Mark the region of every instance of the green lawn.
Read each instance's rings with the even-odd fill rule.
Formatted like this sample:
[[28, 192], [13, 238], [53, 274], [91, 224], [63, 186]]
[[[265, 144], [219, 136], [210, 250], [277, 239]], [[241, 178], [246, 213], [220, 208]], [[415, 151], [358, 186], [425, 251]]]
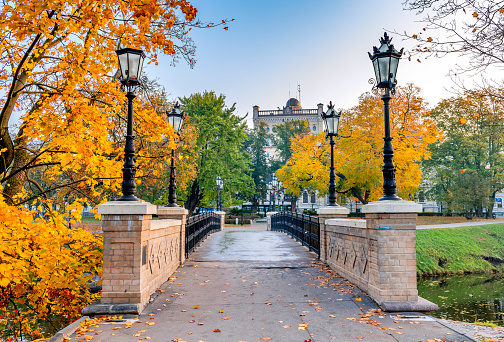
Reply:
[[420, 275], [453, 274], [468, 272], [472, 273], [485, 272], [504, 270], [504, 223], [490, 225], [456, 228], [435, 229], [421, 230], [417, 230], [417, 273]]

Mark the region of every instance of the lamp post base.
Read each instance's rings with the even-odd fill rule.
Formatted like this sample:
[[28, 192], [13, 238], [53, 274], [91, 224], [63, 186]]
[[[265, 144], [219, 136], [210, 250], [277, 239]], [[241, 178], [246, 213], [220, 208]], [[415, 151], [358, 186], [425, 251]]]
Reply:
[[140, 201], [140, 199], [133, 195], [128, 195], [124, 196], [124, 195], [119, 198], [115, 200], [117, 201]]
[[390, 194], [392, 195], [385, 195], [377, 201], [393, 200], [398, 201], [396, 200], [401, 200], [403, 199], [394, 194]]
[[174, 203], [170, 203], [164, 206], [165, 207], [180, 207], [176, 204]]

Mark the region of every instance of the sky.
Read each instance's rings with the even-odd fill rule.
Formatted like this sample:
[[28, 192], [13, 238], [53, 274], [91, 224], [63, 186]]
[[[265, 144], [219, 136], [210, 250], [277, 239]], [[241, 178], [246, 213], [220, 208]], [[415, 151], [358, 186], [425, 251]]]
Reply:
[[[328, 104], [331, 100], [337, 108], [348, 109], [358, 104], [358, 98], [362, 93], [372, 90], [367, 81], [375, 75], [368, 54], [374, 46], [379, 46], [379, 38], [388, 30], [398, 51], [402, 46], [406, 50], [414, 46], [412, 41], [404, 40], [392, 32], [418, 33], [423, 26], [418, 21], [422, 18], [413, 12], [403, 10], [402, 0], [384, 0], [380, 1], [364, 0], [354, 1], [332, 0], [307, 1], [291, 0], [192, 0], [192, 4], [198, 9], [198, 16], [202, 21], [219, 23], [222, 19], [236, 19], [227, 25], [229, 29], [225, 30], [221, 27], [205, 29], [192, 29], [191, 35], [196, 45], [196, 64], [192, 70], [183, 60], [174, 67], [170, 65], [171, 57], [160, 57], [158, 66], [149, 65], [146, 71], [150, 77], [156, 77], [166, 90], [172, 100], [206, 90], [225, 95], [228, 107], [236, 103], [236, 114], [242, 117], [247, 115], [247, 122], [251, 127], [252, 107], [256, 105], [265, 110], [285, 106], [289, 96], [299, 98], [297, 90], [299, 84], [301, 90], [300, 99], [303, 109], [316, 108], [318, 103]], [[398, 84], [414, 83], [423, 89], [423, 95], [431, 105], [435, 105], [439, 100], [454, 95], [448, 91], [454, 84], [446, 74], [460, 60], [454, 56], [416, 61], [401, 60], [397, 74]]]

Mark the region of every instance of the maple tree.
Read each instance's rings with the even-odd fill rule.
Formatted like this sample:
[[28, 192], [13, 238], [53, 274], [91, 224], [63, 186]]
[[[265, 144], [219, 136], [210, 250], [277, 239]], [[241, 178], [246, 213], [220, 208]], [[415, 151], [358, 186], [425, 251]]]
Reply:
[[[383, 105], [380, 96], [366, 93], [359, 98], [359, 105], [342, 113], [339, 132], [340, 138], [336, 139], [335, 152], [335, 167], [337, 179], [337, 192], [341, 194], [349, 194], [365, 204], [369, 201], [376, 200], [382, 196], [383, 132]], [[426, 116], [427, 108], [418, 88], [410, 84], [403, 87], [398, 87], [396, 95], [392, 99], [390, 105], [391, 129], [393, 140], [395, 163], [397, 170], [396, 176], [399, 197], [410, 199], [416, 193], [421, 179], [420, 162], [429, 157], [429, 152], [426, 148], [428, 143], [434, 142], [438, 136], [438, 132], [432, 120]], [[276, 174], [290, 194], [299, 195], [303, 188], [318, 191], [319, 196], [325, 196], [328, 191], [330, 156], [330, 147], [323, 132], [317, 135], [309, 133], [292, 140], [292, 155], [287, 162]]]
[[[197, 10], [187, 0], [126, 2], [117, 0], [64, 1], [13, 0], [3, 2], [0, 12], [0, 190], [0, 238], [0, 286], [2, 297], [0, 301], [1, 324], [9, 328], [4, 332], [13, 336], [32, 332], [32, 322], [59, 314], [67, 323], [77, 317], [80, 309], [96, 298], [81, 286], [87, 282], [85, 274], [100, 273], [100, 239], [80, 230], [67, 230], [63, 220], [78, 221], [84, 203], [97, 204], [118, 196], [120, 189], [126, 119], [126, 92], [121, 89], [118, 78], [116, 50], [121, 47], [141, 48], [147, 55], [147, 64], [157, 64], [158, 54], [172, 55], [172, 65], [181, 58], [194, 65], [195, 46], [189, 35], [191, 28], [224, 25], [227, 21], [217, 24], [205, 24], [196, 19]], [[161, 94], [152, 94], [146, 81], [145, 87], [138, 91], [134, 104], [137, 182], [154, 183], [161, 178], [169, 162], [170, 150], [177, 147], [176, 137], [165, 116]], [[65, 214], [58, 213], [57, 205], [66, 194], [73, 198]], [[9, 126], [9, 119], [20, 115], [19, 126]], [[36, 209], [33, 213], [26, 209], [27, 204]], [[189, 159], [187, 177], [191, 177]]]
[[49, 332], [53, 334], [63, 326], [72, 322], [80, 316], [80, 310], [97, 299], [98, 294], [92, 294], [87, 286], [95, 276], [101, 276], [102, 264], [102, 240], [100, 236], [93, 235], [81, 229], [73, 230], [66, 227], [64, 216], [53, 211], [49, 221], [41, 217], [34, 219], [32, 212], [6, 204], [0, 194], [0, 267], [0, 326], [2, 330], [2, 338], [19, 338], [23, 335], [38, 338], [44, 334], [39, 327], [41, 322], [49, 323], [52, 328]]
[[504, 179], [504, 157], [502, 153], [504, 146], [503, 110], [504, 106], [501, 96], [492, 96], [488, 94], [502, 94], [503, 90], [499, 89], [474, 90], [463, 96], [443, 100], [428, 114], [435, 121], [437, 126], [443, 133], [444, 140], [430, 144], [431, 159], [426, 161], [423, 168], [426, 175], [424, 185], [427, 197], [442, 203], [446, 211], [460, 214], [464, 214], [468, 217], [486, 215], [491, 216], [495, 200], [495, 194], [503, 189]]

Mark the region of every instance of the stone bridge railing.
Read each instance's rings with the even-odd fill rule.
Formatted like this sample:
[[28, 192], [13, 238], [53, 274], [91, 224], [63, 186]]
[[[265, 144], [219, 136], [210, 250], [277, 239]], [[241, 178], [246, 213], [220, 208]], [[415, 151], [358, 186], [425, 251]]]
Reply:
[[[165, 207], [158, 210], [156, 206], [145, 202], [109, 202], [98, 207], [98, 212], [102, 217], [102, 226], [104, 242], [103, 251], [103, 267], [102, 290], [100, 301], [82, 310], [82, 314], [103, 314], [140, 313], [149, 301], [150, 295], [156, 291], [174, 272], [185, 261], [185, 230], [187, 210], [180, 207], [171, 208]], [[159, 220], [152, 220], [152, 214], [158, 214]], [[221, 230], [223, 227], [224, 213], [221, 213]]]
[[377, 201], [364, 206], [365, 219], [353, 219], [345, 218], [348, 209], [340, 207], [335, 209], [328, 207], [319, 209], [319, 215], [321, 223], [321, 244], [320, 259], [328, 263], [331, 268], [366, 292], [386, 311], [429, 311], [438, 309], [436, 305], [418, 296], [416, 274], [416, 218], [422, 206], [408, 201]]

